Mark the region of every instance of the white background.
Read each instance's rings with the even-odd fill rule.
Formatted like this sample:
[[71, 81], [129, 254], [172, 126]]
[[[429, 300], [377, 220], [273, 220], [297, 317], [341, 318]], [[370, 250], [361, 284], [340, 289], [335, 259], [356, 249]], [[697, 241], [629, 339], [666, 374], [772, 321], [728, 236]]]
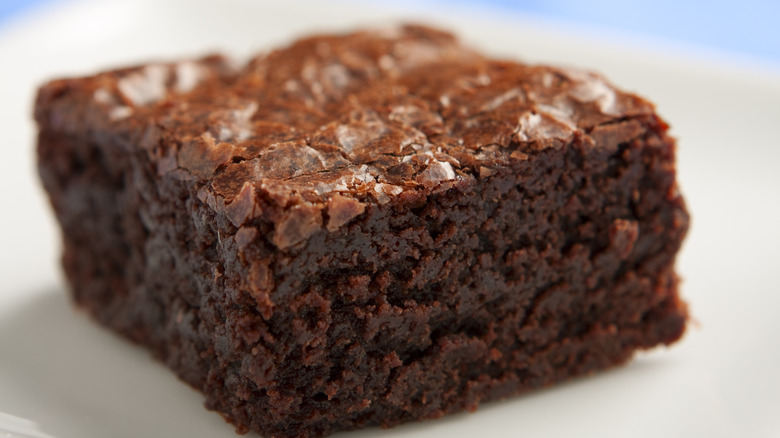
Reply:
[[499, 16], [461, 8], [431, 11], [407, 5], [403, 11], [342, 2], [292, 2], [287, 6], [249, 0], [220, 1], [75, 1], [29, 14], [0, 32], [0, 118], [2, 157], [0, 161], [0, 246], [0, 411], [29, 420], [37, 426], [0, 415], [0, 436], [21, 437], [23, 429], [63, 438], [144, 437], [233, 437], [232, 428], [202, 406], [202, 396], [183, 384], [145, 352], [106, 332], [69, 306], [58, 265], [59, 234], [37, 179], [34, 161], [34, 126], [30, 117], [35, 88], [45, 80], [155, 59], [173, 59], [220, 49], [241, 56], [290, 41], [295, 36], [316, 31], [383, 25], [405, 19], [435, 23], [455, 31], [470, 44], [497, 55], [535, 62], [574, 65], [600, 71], [621, 87], [652, 99], [679, 139], [679, 180], [692, 214], [692, 228], [677, 264], [684, 281], [681, 288], [696, 321], [680, 344], [643, 354], [627, 367], [503, 402], [482, 406], [478, 412], [384, 431], [375, 428], [342, 436], [415, 437], [582, 437], [780, 437], [780, 172], [780, 73], [734, 58], [726, 58], [630, 37], [534, 20], [519, 15]]

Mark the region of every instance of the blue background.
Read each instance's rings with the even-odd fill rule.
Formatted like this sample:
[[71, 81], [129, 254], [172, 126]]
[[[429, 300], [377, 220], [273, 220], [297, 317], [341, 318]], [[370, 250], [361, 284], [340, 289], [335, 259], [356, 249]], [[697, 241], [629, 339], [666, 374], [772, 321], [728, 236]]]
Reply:
[[[743, 0], [739, 1], [712, 0], [706, 1], [684, 0], [661, 0], [638, 2], [610, 0], [583, 1], [579, 0], [449, 0], [419, 0], [423, 2], [445, 4], [478, 5], [504, 13], [525, 13], [551, 19], [563, 20], [588, 26], [634, 33], [640, 36], [658, 38], [762, 59], [776, 64], [780, 62], [780, 1]], [[0, 0], [0, 28], [16, 16], [38, 4], [63, 0]]]

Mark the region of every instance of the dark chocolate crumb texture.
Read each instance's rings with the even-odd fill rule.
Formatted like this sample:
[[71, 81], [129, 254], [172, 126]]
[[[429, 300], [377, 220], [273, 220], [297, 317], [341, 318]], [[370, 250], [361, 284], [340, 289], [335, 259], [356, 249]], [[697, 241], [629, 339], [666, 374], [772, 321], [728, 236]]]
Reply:
[[675, 182], [674, 143], [650, 102], [618, 90], [596, 73], [489, 59], [460, 45], [450, 34], [416, 25], [378, 31], [312, 37], [255, 58], [239, 68], [219, 56], [116, 70], [84, 78], [51, 81], [40, 89], [36, 104], [40, 174], [63, 231], [65, 270], [75, 302], [102, 323], [148, 349], [206, 397], [206, 405], [236, 425], [238, 432], [253, 430], [269, 437], [319, 437], [341, 430], [435, 418], [626, 362], [638, 350], [676, 341], [686, 328], [686, 305], [678, 298], [674, 262], [689, 221]]

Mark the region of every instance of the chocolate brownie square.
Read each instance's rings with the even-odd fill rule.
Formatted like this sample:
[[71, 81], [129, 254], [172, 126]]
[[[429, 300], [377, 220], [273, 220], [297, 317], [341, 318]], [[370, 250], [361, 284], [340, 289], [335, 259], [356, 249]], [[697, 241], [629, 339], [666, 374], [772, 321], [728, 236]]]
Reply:
[[84, 78], [51, 81], [40, 89], [36, 104], [40, 174], [63, 232], [63, 263], [75, 302], [101, 323], [146, 348], [206, 397], [206, 404], [244, 431], [277, 437], [317, 437], [341, 430], [434, 418], [624, 363], [638, 350], [675, 342], [686, 328], [686, 305], [678, 298], [674, 261], [688, 226], [688, 216], [675, 182], [674, 141], [651, 104], [590, 72], [490, 59], [463, 46], [448, 33], [420, 26], [403, 26], [380, 31], [310, 37], [236, 67], [219, 56], [116, 70]]

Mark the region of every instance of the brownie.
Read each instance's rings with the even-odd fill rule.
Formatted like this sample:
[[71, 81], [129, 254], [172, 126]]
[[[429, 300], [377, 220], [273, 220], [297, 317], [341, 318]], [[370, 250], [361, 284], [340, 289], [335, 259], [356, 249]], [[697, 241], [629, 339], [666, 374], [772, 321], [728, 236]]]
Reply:
[[649, 101], [617, 89], [597, 73], [491, 59], [461, 45], [451, 34], [421, 26], [408, 25], [376, 31], [309, 37], [238, 66], [219, 56], [115, 70], [84, 78], [55, 80], [41, 87], [37, 99], [39, 172], [63, 231], [64, 268], [75, 303], [101, 323], [148, 349], [183, 380], [204, 393], [207, 407], [220, 413], [241, 432], [253, 430], [270, 437], [319, 437], [341, 430], [435, 418], [627, 362], [637, 350], [677, 341], [686, 327], [686, 306], [678, 296], [674, 262], [689, 223], [675, 180], [675, 143]]

